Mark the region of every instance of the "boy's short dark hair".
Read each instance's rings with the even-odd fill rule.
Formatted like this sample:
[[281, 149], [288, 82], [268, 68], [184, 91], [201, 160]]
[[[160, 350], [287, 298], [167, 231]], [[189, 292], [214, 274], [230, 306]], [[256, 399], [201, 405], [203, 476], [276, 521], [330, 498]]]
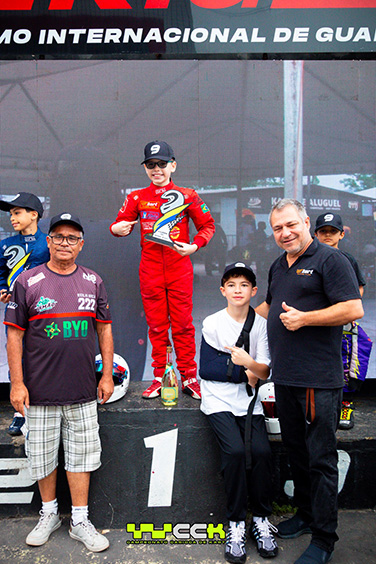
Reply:
[[232, 277], [236, 278], [242, 276], [244, 276], [252, 285], [254, 288], [256, 285], [256, 276], [254, 272], [251, 267], [242, 262], [237, 262], [226, 266], [221, 280], [221, 286], [223, 287], [226, 282]]

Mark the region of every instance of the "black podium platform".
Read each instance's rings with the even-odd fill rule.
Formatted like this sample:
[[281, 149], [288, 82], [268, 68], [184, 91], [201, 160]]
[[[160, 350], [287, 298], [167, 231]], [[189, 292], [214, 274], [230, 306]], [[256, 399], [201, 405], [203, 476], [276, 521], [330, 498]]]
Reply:
[[[90, 512], [96, 525], [103, 528], [124, 528], [130, 524], [150, 523], [156, 527], [162, 527], [166, 524], [186, 523], [192, 524], [225, 523], [225, 498], [222, 478], [219, 471], [220, 463], [218, 449], [212, 432], [205, 417], [199, 410], [199, 402], [180, 394], [178, 407], [167, 409], [162, 406], [159, 399], [145, 400], [141, 398], [142, 390], [147, 386], [147, 382], [132, 382], [127, 395], [121, 401], [98, 408], [102, 443], [102, 467], [92, 475], [90, 494]], [[355, 403], [355, 426], [351, 431], [338, 431], [338, 446], [340, 462], [340, 508], [373, 508], [376, 504], [376, 494], [373, 478], [376, 473], [376, 398], [359, 398]], [[29, 477], [23, 444], [23, 437], [12, 438], [5, 432], [13, 413], [8, 403], [4, 400], [0, 404], [0, 517], [37, 514], [41, 504], [37, 486]], [[292, 494], [287, 458], [279, 435], [270, 437], [274, 458], [274, 482], [275, 498], [280, 504], [290, 500], [285, 493]], [[70, 513], [70, 498], [61, 457], [58, 480], [58, 499], [62, 513]]]

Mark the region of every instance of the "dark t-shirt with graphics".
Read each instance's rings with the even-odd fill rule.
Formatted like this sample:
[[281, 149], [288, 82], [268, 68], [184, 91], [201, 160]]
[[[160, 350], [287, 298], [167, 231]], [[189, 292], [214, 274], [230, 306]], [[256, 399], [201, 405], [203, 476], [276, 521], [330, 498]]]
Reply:
[[28, 389], [31, 405], [66, 405], [93, 401], [96, 397], [95, 359], [96, 322], [111, 323], [106, 291], [102, 279], [92, 270], [78, 265], [75, 271], [68, 275], [61, 275], [51, 271], [45, 263], [21, 274], [16, 281], [11, 301], [8, 305], [4, 323], [24, 330], [24, 383]]

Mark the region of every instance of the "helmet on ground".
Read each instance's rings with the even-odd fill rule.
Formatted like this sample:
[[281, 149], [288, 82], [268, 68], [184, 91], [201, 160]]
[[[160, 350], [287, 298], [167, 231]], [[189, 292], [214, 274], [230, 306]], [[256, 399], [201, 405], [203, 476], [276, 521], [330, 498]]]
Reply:
[[274, 383], [269, 381], [259, 387], [259, 397], [262, 403], [264, 410], [266, 427], [269, 434], [277, 434], [281, 433], [280, 428], [279, 420], [277, 414], [277, 407], [275, 397]]
[[[124, 358], [119, 355], [115, 353], [113, 357], [113, 369], [114, 391], [106, 403], [111, 403], [120, 399], [125, 396], [128, 389], [130, 378], [130, 371], [127, 363]], [[97, 382], [98, 384], [101, 377], [102, 377], [102, 373], [103, 367], [101, 354], [98, 354], [95, 358], [95, 370], [96, 372]]]

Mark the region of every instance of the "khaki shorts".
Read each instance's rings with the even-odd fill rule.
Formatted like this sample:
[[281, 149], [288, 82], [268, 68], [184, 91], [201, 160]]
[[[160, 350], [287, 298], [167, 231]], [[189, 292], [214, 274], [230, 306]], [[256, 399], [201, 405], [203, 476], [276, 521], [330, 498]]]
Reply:
[[65, 461], [65, 470], [71, 472], [90, 472], [96, 470], [100, 465], [101, 445], [99, 435], [99, 428], [97, 414], [97, 402], [93, 401], [88, 403], [76, 404], [64, 406], [31, 406], [25, 410], [26, 418], [26, 428], [25, 451], [29, 461], [32, 479], [40, 480], [46, 477], [54, 471], [58, 464], [58, 456], [60, 440], [62, 436]]

